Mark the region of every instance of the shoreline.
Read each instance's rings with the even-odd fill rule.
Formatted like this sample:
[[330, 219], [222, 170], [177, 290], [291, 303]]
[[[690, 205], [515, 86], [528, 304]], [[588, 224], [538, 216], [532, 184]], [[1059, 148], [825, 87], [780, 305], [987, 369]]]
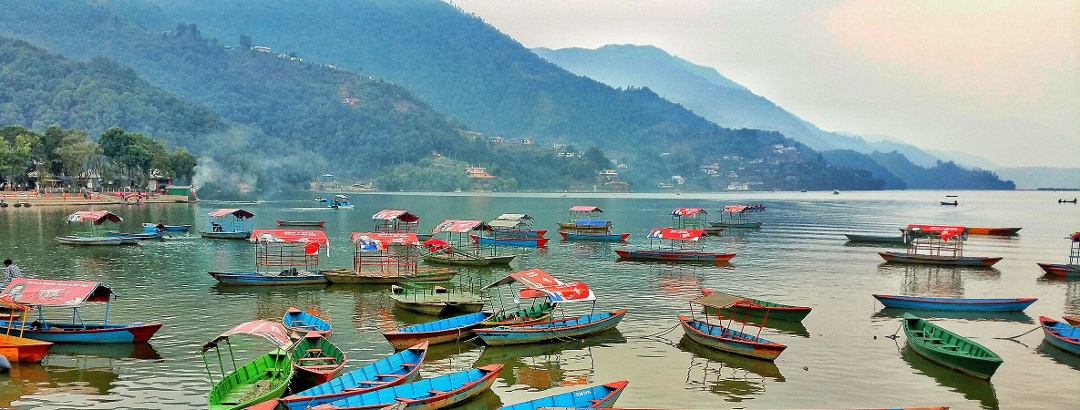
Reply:
[[[32, 191], [5, 191], [0, 193], [0, 197], [8, 204], [8, 208], [16, 207], [16, 204], [28, 204], [26, 207], [43, 206], [90, 205], [118, 205], [129, 204], [133, 205], [137, 203], [134, 199], [124, 199], [116, 194], [108, 193], [94, 193], [89, 198], [76, 194], [57, 194], [51, 193], [39, 194]], [[156, 203], [193, 203], [186, 195], [151, 195], [140, 199], [143, 204]]]

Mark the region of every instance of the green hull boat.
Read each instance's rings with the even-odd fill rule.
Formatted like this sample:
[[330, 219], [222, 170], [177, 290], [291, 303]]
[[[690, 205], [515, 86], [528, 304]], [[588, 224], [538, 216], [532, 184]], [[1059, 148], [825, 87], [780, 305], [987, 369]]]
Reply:
[[480, 323], [480, 327], [488, 327], [505, 326], [526, 324], [548, 320], [551, 316], [556, 306], [546, 301], [542, 303], [518, 309], [502, 310], [498, 310], [487, 319]]
[[985, 347], [906, 312], [903, 316], [903, 328], [911, 350], [935, 363], [981, 379], [989, 380], [1003, 361], [1000, 357]]
[[288, 386], [293, 374], [292, 362], [287, 352], [279, 348], [271, 351], [236, 369], [214, 385], [208, 396], [208, 406], [210, 410], [225, 410], [242, 409], [272, 399], [281, 397]]

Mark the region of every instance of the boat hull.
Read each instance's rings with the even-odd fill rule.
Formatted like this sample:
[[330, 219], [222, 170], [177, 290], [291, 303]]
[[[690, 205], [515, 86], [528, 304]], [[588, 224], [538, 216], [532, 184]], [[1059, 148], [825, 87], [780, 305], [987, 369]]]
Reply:
[[[45, 326], [38, 328], [27, 326], [23, 331], [23, 337], [35, 340], [56, 343], [136, 343], [147, 342], [161, 327], [163, 323], [115, 324], [88, 324], [84, 326], [65, 323], [45, 322]], [[7, 331], [9, 327], [12, 332], [18, 332], [22, 325], [21, 321], [1, 321], [0, 330]]]
[[436, 377], [373, 392], [365, 393], [314, 407], [311, 409], [380, 409], [393, 405], [402, 405], [408, 409], [433, 410], [451, 406], [469, 399], [489, 389], [504, 365], [494, 364]]
[[908, 345], [914, 352], [933, 362], [971, 376], [986, 380], [990, 379], [1002, 362], [1001, 358], [988, 349], [961, 336], [926, 321], [913, 315], [904, 313], [902, 326], [907, 337]]
[[1035, 302], [1037, 298], [1008, 298], [986, 299], [960, 298], [934, 297], [923, 297], [875, 294], [873, 296], [886, 307], [891, 308], [952, 311], [1004, 312], [1017, 312], [1022, 311]]
[[326, 382], [336, 377], [345, 366], [347, 359], [346, 354], [330, 341], [316, 332], [312, 332], [297, 342], [292, 349], [292, 363], [296, 377], [301, 385], [308, 386], [315, 386]]
[[470, 235], [474, 242], [482, 245], [486, 244], [523, 247], [544, 247], [551, 238], [537, 237], [516, 237], [500, 238], [474, 235]]
[[487, 319], [481, 322], [481, 327], [491, 327], [530, 324], [549, 320], [556, 306], [546, 302], [519, 309], [502, 311], [498, 311], [494, 313]]
[[313, 227], [324, 228], [325, 220], [315, 221], [305, 221], [283, 220], [277, 220], [277, 225], [285, 227]]
[[199, 230], [199, 234], [204, 238], [217, 239], [223, 239], [246, 240], [251, 236], [252, 231], [240, 231], [218, 232], [211, 232]]
[[419, 368], [426, 355], [428, 347], [428, 343], [421, 343], [340, 376], [327, 382], [278, 400], [279, 405], [286, 407], [292, 410], [300, 410], [317, 405], [331, 402], [352, 396], [399, 385], [415, 379], [419, 374]]
[[894, 236], [872, 235], [849, 234], [845, 234], [849, 242], [858, 243], [867, 243], [887, 245], [904, 245], [908, 242], [904, 236]]
[[757, 229], [761, 227], [762, 223], [760, 222], [746, 222], [738, 223], [720, 222], [710, 221], [709, 223], [711, 227], [716, 228], [724, 228], [747, 229]]
[[560, 234], [564, 240], [581, 240], [592, 241], [615, 242], [624, 242], [630, 235], [630, 233], [613, 234], [580, 232], [560, 232]]
[[786, 348], [786, 346], [717, 325], [709, 324], [680, 314], [679, 319], [686, 335], [692, 340], [706, 347], [743, 356], [772, 361], [776, 359]]
[[[164, 230], [167, 232], [171, 232], [186, 233], [190, 230], [191, 226], [189, 223], [184, 225], [164, 225]], [[152, 223], [143, 223], [142, 226], [146, 232], [156, 231], [157, 225]]]
[[494, 256], [472, 255], [449, 254], [441, 253], [434, 253], [424, 256], [425, 263], [463, 266], [509, 265], [518, 255], [504, 255]]
[[1044, 272], [1048, 274], [1069, 278], [1080, 278], [1080, 266], [1064, 264], [1057, 264], [1037, 263]]
[[[208, 406], [210, 410], [231, 410], [242, 409], [280, 397], [285, 391], [293, 374], [293, 369], [287, 353], [279, 349], [275, 350], [261, 356], [228, 374], [221, 380], [214, 384], [208, 396]], [[247, 393], [258, 389], [257, 383], [268, 383], [270, 387], [260, 394], [249, 397]]]
[[272, 286], [295, 285], [307, 285], [326, 284], [326, 279], [324, 275], [318, 274], [283, 275], [275, 276], [264, 275], [256, 272], [208, 272], [210, 276], [217, 280], [219, 284], [226, 285], [249, 286]]
[[482, 312], [478, 312], [405, 327], [394, 331], [382, 333], [384, 337], [396, 350], [401, 350], [425, 341], [431, 345], [461, 340], [473, 336], [473, 330], [491, 315]]
[[4, 334], [0, 334], [0, 354], [11, 362], [26, 363], [40, 363], [53, 344], [52, 342], [39, 341], [27, 338]]
[[347, 269], [321, 271], [319, 272], [325, 276], [327, 281], [333, 284], [395, 284], [405, 282], [431, 282], [448, 281], [458, 274], [458, 271], [447, 269], [435, 269], [424, 271], [419, 271], [415, 274], [401, 274], [373, 272], [369, 272], [363, 271], [359, 274]]
[[620, 259], [628, 260], [649, 261], [678, 262], [694, 262], [717, 263], [725, 262], [729, 261], [737, 255], [734, 253], [715, 253], [703, 252], [681, 251], [663, 251], [641, 250], [615, 250]]
[[547, 396], [498, 408], [498, 410], [534, 410], [554, 407], [579, 409], [588, 408], [611, 408], [627, 385], [627, 381], [623, 380], [601, 385], [593, 386], [569, 392]]
[[309, 332], [313, 331], [324, 337], [330, 338], [332, 334], [332, 326], [327, 322], [321, 318], [313, 314], [301, 310], [291, 306], [282, 317], [282, 322], [286, 329], [297, 334], [292, 338], [296, 339], [305, 335]]
[[602, 332], [616, 327], [628, 311], [621, 309], [609, 312], [597, 313], [522, 325], [504, 326], [486, 329], [477, 329], [473, 331], [486, 345], [497, 346], [545, 342], [558, 339], [582, 337]]
[[[812, 307], [790, 305], [772, 302], [756, 299], [738, 296], [742, 301], [737, 302], [729, 308], [717, 309], [721, 316], [733, 318], [740, 320], [779, 320], [789, 322], [800, 322], [812, 311]], [[707, 295], [715, 291], [708, 289], [702, 289], [702, 294]], [[706, 312], [717, 311], [716, 309], [710, 308], [706, 308]]]
[[593, 231], [606, 231], [611, 228], [611, 223], [612, 222], [608, 221], [604, 224], [600, 224], [578, 225], [576, 221], [574, 222], [559, 222], [557, 223], [560, 229], [588, 230]]
[[99, 237], [63, 236], [54, 238], [62, 244], [80, 246], [117, 246], [123, 243], [122, 238], [116, 237], [107, 237], [103, 238]]
[[1075, 355], [1080, 356], [1080, 328], [1043, 316], [1039, 318], [1041, 328], [1044, 333], [1044, 337], [1047, 342], [1052, 345]]
[[965, 232], [970, 235], [979, 235], [1002, 236], [1010, 236], [1017, 235], [1018, 231], [1022, 229], [1018, 227], [1010, 228], [975, 227], [967, 227]]
[[943, 256], [921, 255], [897, 252], [879, 252], [879, 254], [886, 262], [893, 263], [919, 264], [957, 266], [973, 266], [990, 267], [1002, 259], [1001, 257], [969, 257], [963, 256], [959, 257]]

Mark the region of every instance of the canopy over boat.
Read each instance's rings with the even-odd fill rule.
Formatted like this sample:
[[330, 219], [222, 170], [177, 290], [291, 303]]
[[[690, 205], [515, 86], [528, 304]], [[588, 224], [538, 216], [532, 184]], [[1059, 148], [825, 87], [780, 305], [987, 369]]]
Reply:
[[962, 235], [966, 228], [962, 226], [947, 226], [935, 225], [911, 224], [907, 226], [905, 231], [909, 234], [915, 233], [916, 234], [921, 232], [938, 235], [944, 241], [948, 241], [950, 238]]
[[665, 228], [655, 228], [646, 236], [651, 239], [664, 239], [686, 241], [697, 241], [705, 232], [705, 230], [699, 229], [666, 228]]
[[364, 251], [370, 251], [385, 250], [388, 246], [393, 245], [415, 246], [421, 244], [415, 233], [407, 232], [353, 232], [351, 236], [352, 240], [359, 250]]
[[548, 299], [551, 303], [559, 303], [576, 302], [593, 301], [596, 299], [595, 295], [585, 283], [579, 282], [571, 282], [535, 289], [547, 295]]
[[682, 217], [692, 217], [700, 213], [708, 214], [708, 212], [701, 208], [675, 208], [672, 213], [673, 216]]
[[232, 216], [239, 219], [248, 219], [253, 217], [256, 215], [254, 213], [241, 209], [232, 208], [230, 209], [222, 208], [224, 209], [217, 209], [208, 213], [207, 215], [213, 218], [223, 218], [231, 215]]
[[482, 290], [513, 283], [520, 283], [526, 288], [520, 293], [522, 297], [527, 298], [546, 296], [551, 303], [579, 302], [595, 300], [595, 295], [586, 284], [579, 282], [565, 283], [539, 269], [535, 268], [510, 274], [497, 281], [483, 287]]
[[56, 307], [76, 307], [86, 302], [109, 302], [112, 295], [123, 296], [119, 293], [114, 291], [106, 285], [99, 282], [52, 280], [24, 278], [13, 278], [0, 294], [0, 298], [19, 304]]
[[520, 214], [506, 213], [508, 214], [503, 214], [496, 218], [496, 219], [516, 221], [532, 221], [534, 218], [526, 214]]
[[1070, 237], [1071, 241], [1076, 242], [1080, 242], [1080, 232], [1074, 232]]
[[691, 300], [690, 302], [699, 304], [708, 307], [719, 309], [724, 309], [729, 308], [746, 299], [741, 297], [714, 291], [708, 294]]
[[91, 222], [95, 225], [100, 225], [107, 221], [118, 223], [122, 222], [122, 218], [106, 210], [101, 210], [99, 211], [76, 211], [65, 218], [65, 221], [70, 222]]
[[750, 207], [745, 205], [727, 205], [720, 211], [731, 213], [741, 213], [751, 209]]
[[570, 212], [576, 212], [591, 213], [593, 212], [600, 213], [604, 212], [598, 207], [594, 206], [586, 206], [581, 205], [577, 206], [570, 207]]
[[499, 286], [507, 285], [516, 282], [520, 283], [526, 287], [536, 289], [562, 284], [563, 282], [540, 269], [534, 268], [527, 270], [509, 274], [501, 279], [483, 287], [481, 290], [485, 290]]
[[242, 323], [225, 332], [203, 345], [202, 350], [204, 352], [215, 347], [222, 341], [228, 340], [232, 336], [238, 334], [247, 334], [261, 337], [273, 343], [278, 347], [285, 348], [292, 344], [288, 331], [281, 323], [277, 323], [264, 320], [257, 320], [248, 322]]
[[476, 220], [446, 220], [432, 228], [432, 233], [444, 232], [465, 233], [475, 230], [488, 230], [490, 227], [482, 221]]
[[499, 219], [495, 219], [488, 222], [487, 225], [493, 228], [508, 228], [527, 227], [528, 225], [523, 223], [523, 221], [517, 220]]
[[249, 239], [252, 243], [257, 241], [266, 242], [305, 243], [316, 243], [322, 245], [329, 246], [329, 242], [327, 237], [323, 231], [315, 230], [270, 229], [255, 229]]
[[381, 210], [373, 215], [371, 219], [378, 221], [389, 221], [396, 220], [408, 223], [418, 222], [420, 218], [416, 215], [404, 210]]

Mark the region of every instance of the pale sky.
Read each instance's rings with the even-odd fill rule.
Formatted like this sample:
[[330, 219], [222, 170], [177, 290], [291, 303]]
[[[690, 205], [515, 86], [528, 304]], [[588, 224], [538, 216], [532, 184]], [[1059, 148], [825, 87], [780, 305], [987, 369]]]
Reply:
[[824, 130], [894, 138], [926, 149], [968, 152], [988, 159], [1001, 166], [1080, 167], [1080, 0], [860, 1], [586, 0], [445, 0], [474, 15], [530, 48], [596, 48], [609, 44], [652, 45], [696, 64], [707, 66]]

